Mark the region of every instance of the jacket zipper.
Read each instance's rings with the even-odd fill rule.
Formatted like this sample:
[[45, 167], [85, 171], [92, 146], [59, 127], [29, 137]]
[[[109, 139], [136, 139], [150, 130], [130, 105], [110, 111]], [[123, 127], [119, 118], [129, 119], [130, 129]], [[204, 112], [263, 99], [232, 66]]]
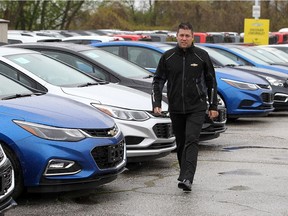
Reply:
[[184, 85], [185, 81], [184, 83], [185, 75], [185, 54], [183, 57], [183, 66], [182, 81], [182, 98], [183, 104], [182, 102], [183, 110], [184, 114], [185, 112], [185, 106], [184, 99], [185, 101], [184, 95], [185, 97], [184, 92]]

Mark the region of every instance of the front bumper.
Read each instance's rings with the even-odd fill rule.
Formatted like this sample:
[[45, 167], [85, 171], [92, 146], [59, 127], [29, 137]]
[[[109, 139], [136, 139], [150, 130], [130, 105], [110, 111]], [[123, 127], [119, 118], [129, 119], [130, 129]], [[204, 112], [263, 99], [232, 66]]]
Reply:
[[70, 191], [81, 190], [94, 189], [104, 184], [110, 183], [116, 179], [118, 175], [125, 171], [126, 169], [125, 167], [121, 167], [121, 169], [116, 172], [102, 175], [95, 175], [89, 178], [81, 179], [65, 179], [67, 180], [59, 179], [51, 179], [42, 177], [40, 185], [31, 187], [27, 187], [27, 191], [29, 192], [36, 193], [48, 193], [55, 192], [53, 193], [60, 192]]
[[220, 134], [226, 131], [226, 125], [227, 117], [226, 108], [222, 107], [219, 107], [218, 110], [219, 115], [218, 116], [215, 120], [212, 120], [206, 115], [204, 124], [203, 124], [199, 139], [199, 141], [205, 141], [209, 140], [214, 139], [220, 136]]
[[127, 151], [127, 156], [128, 162], [132, 161], [141, 161], [148, 160], [152, 158], [157, 158], [162, 157], [168, 154], [176, 148], [175, 137], [173, 134], [171, 121], [169, 117], [156, 117], [151, 115], [151, 118], [145, 121], [127, 121], [116, 119], [115, 120], [120, 129], [123, 133], [125, 139]]

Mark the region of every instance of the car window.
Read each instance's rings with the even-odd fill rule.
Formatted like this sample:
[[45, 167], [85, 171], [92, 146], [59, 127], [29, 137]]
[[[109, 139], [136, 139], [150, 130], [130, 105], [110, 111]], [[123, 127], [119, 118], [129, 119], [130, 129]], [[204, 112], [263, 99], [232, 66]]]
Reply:
[[108, 47], [102, 46], [104, 47], [99, 47], [102, 49], [111, 53], [119, 56], [120, 54], [120, 47], [114, 46], [106, 46]]
[[87, 50], [80, 52], [94, 60], [100, 64], [108, 68], [112, 71], [124, 77], [131, 78], [142, 78], [151, 75], [151, 72], [148, 71], [124, 59], [101, 49], [90, 49], [92, 50]]
[[132, 47], [127, 47], [128, 55], [128, 60], [133, 62], [145, 68], [156, 68], [161, 57], [161, 53], [156, 52], [156, 51], [141, 47], [134, 47], [130, 46]]
[[32, 94], [33, 92], [21, 85], [20, 85], [12, 80], [2, 75], [0, 75], [0, 84], [1, 82], [0, 89], [0, 99], [4, 98], [5, 97], [17, 94]]
[[15, 69], [2, 62], [0, 62], [0, 73], [3, 74], [4, 74], [13, 79], [17, 80], [26, 85], [35, 89], [37, 89], [43, 91], [47, 91], [46, 88], [41, 85], [26, 75]]
[[94, 66], [90, 63], [74, 55], [69, 54], [61, 52], [44, 50], [40, 52], [62, 61], [84, 72], [92, 75], [102, 80], [109, 81], [109, 77], [106, 72], [102, 69], [98, 67]]

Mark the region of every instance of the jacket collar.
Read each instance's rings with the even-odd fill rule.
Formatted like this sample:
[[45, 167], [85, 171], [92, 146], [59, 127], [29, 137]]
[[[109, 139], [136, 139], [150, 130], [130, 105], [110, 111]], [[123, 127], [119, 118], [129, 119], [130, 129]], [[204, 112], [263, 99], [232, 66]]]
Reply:
[[[186, 52], [190, 53], [194, 53], [194, 49], [195, 47], [193, 42], [192, 44], [188, 49], [187, 47]], [[185, 53], [183, 49], [179, 47], [179, 46], [177, 43], [176, 49], [179, 54], [183, 55]]]

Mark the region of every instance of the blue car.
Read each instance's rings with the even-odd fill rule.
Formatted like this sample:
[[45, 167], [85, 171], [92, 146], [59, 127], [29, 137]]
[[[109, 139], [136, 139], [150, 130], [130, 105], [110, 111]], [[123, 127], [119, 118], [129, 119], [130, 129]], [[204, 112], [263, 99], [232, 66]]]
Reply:
[[287, 65], [280, 64], [270, 63], [261, 59], [255, 55], [252, 55], [252, 50], [247, 50], [251, 48], [245, 46], [229, 44], [224, 44], [226, 45], [220, 44], [216, 44], [202, 43], [204, 44], [199, 44], [199, 46], [205, 46], [213, 49], [230, 58], [242, 65], [252, 66], [269, 69], [280, 72], [288, 74], [288, 69]]
[[249, 73], [241, 71], [233, 72], [231, 68], [216, 68], [216, 76], [218, 87], [218, 94], [220, 98], [220, 104], [222, 104], [226, 107], [227, 111], [227, 119], [234, 120], [240, 117], [259, 116], [265, 116], [274, 110], [273, 103], [273, 96], [272, 89], [270, 85], [265, 79]]
[[90, 107], [71, 100], [33, 90], [1, 74], [0, 75], [0, 96], [1, 100], [0, 111], [0, 138], [2, 147], [12, 164], [15, 174], [15, 187], [13, 193], [13, 198], [19, 197], [24, 190], [30, 192], [58, 192], [91, 188], [113, 181], [125, 169], [126, 161], [126, 147], [122, 133], [112, 119], [106, 115]]
[[238, 71], [245, 71], [249, 73], [266, 79], [270, 84], [272, 88], [273, 95], [274, 101], [273, 105], [275, 109], [273, 111], [288, 111], [288, 74], [269, 69], [261, 68], [253, 66], [247, 66], [238, 64], [237, 62], [208, 47], [202, 46], [202, 48], [208, 52], [213, 63], [214, 67], [219, 68], [226, 67], [233, 68], [230, 72], [238, 73]]
[[[225, 106], [227, 110], [227, 118], [233, 120], [240, 117], [259, 116], [265, 116], [274, 110], [273, 103], [273, 96], [271, 88], [268, 82], [264, 79], [248, 73], [237, 70], [237, 71], [232, 68], [215, 68], [218, 85], [218, 89], [219, 103], [220, 107]], [[98, 47], [122, 57], [149, 70], [149, 71], [154, 72], [163, 53], [167, 50], [172, 48], [175, 44], [151, 42], [122, 41], [114, 41], [116, 42], [98, 43], [90, 44], [93, 46]]]

